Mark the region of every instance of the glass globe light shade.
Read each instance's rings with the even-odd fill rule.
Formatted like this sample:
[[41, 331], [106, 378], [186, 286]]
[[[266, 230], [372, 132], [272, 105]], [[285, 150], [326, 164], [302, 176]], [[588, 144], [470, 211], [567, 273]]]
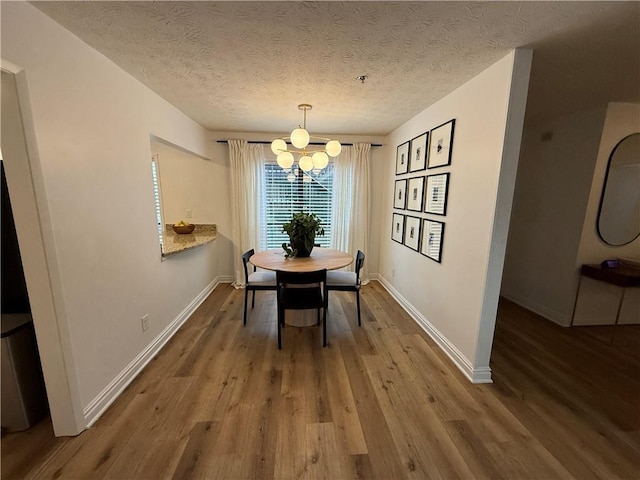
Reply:
[[312, 156], [313, 165], [314, 169], [318, 169], [320, 170], [324, 168], [328, 165], [329, 158], [327, 154], [324, 152], [315, 152]]
[[289, 152], [283, 152], [278, 154], [277, 158], [277, 162], [280, 167], [286, 170], [286, 169], [290, 169], [293, 164], [294, 160], [294, 159], [293, 155]]
[[293, 182], [295, 181], [295, 177], [296, 177], [294, 173], [289, 173], [287, 177], [287, 179], [289, 182]]
[[271, 143], [271, 149], [274, 154], [279, 155], [279, 154], [287, 149], [287, 146], [285, 141], [281, 139], [274, 139]]
[[291, 143], [297, 148], [302, 148], [306, 147], [309, 143], [310, 138], [309, 134], [305, 129], [301, 128], [297, 128], [291, 132], [291, 137], [290, 135]]
[[306, 172], [310, 171], [313, 167], [313, 163], [312, 158], [307, 155], [303, 155], [299, 160], [299, 165], [301, 169], [305, 172]]
[[318, 175], [321, 171], [321, 169], [315, 168], [312, 171], [312, 172], [314, 175]]
[[312, 179], [310, 175], [306, 174], [304, 174], [303, 178], [303, 182], [304, 182], [308, 183], [312, 181]]
[[332, 157], [335, 157], [339, 155], [341, 151], [341, 145], [339, 141], [335, 140], [330, 140], [326, 145], [325, 149], [327, 154]]

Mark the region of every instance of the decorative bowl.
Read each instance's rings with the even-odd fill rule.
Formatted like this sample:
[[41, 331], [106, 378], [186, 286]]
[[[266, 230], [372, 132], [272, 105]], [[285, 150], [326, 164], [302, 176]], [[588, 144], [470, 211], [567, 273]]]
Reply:
[[173, 230], [178, 234], [191, 234], [194, 230], [196, 225], [192, 224], [188, 224], [190, 225], [173, 225]]

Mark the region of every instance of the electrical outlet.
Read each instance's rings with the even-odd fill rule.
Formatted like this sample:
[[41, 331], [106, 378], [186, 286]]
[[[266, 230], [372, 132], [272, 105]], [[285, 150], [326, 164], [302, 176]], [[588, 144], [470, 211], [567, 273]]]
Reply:
[[395, 269], [392, 269], [392, 278], [395, 278]]
[[186, 214], [187, 219], [188, 218], [192, 218], [192, 211], [191, 209], [187, 209], [185, 210]]
[[141, 322], [142, 330], [143, 332], [147, 330], [149, 327], [149, 321], [148, 314], [147, 314], [142, 317], [141, 318]]

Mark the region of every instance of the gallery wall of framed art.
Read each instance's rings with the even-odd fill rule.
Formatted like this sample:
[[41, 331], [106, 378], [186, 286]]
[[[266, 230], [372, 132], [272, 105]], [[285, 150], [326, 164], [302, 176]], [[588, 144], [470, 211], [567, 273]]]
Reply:
[[446, 169], [451, 166], [455, 125], [455, 118], [436, 126], [413, 138], [398, 145], [396, 151], [396, 158], [394, 186], [392, 229], [392, 240], [405, 246], [438, 263], [442, 263], [445, 223], [451, 178], [451, 172]]

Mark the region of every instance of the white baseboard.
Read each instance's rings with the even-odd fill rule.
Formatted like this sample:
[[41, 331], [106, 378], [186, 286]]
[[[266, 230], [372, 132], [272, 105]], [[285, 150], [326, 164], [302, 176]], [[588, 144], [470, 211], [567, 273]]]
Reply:
[[517, 294], [501, 292], [501, 296], [539, 315], [552, 322], [564, 327], [567, 327], [571, 325], [571, 317], [565, 314], [563, 314], [547, 307], [531, 299]]
[[414, 320], [437, 344], [449, 357], [460, 371], [473, 383], [492, 383], [490, 367], [478, 367], [474, 368], [473, 363], [469, 360], [434, 326], [417, 310], [381, 275], [377, 275], [377, 279], [392, 296]]
[[378, 281], [380, 275], [377, 273], [369, 273], [369, 281]]
[[217, 277], [202, 290], [189, 304], [141, 353], [137, 355], [129, 365], [123, 370], [83, 409], [83, 413], [87, 429], [94, 423], [157, 354], [215, 288], [222, 282], [221, 277]]

